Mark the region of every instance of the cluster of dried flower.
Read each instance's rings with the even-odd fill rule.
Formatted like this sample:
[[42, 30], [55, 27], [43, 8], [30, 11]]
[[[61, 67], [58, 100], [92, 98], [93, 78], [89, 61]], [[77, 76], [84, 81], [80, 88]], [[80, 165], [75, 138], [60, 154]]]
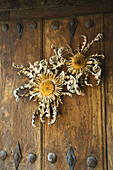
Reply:
[[[98, 41], [102, 38], [102, 34], [99, 33], [94, 40], [87, 44], [87, 40], [86, 36], [82, 35], [82, 36], [84, 40], [82, 44], [81, 48], [78, 46], [76, 55], [73, 51], [72, 48], [68, 45], [65, 47], [61, 47], [57, 48], [52, 45], [51, 47], [54, 51], [55, 55], [51, 57], [50, 56], [49, 62], [45, 59], [44, 59], [40, 61], [36, 61], [33, 65], [29, 62], [29, 66], [25, 67], [22, 65], [19, 66], [14, 63], [13, 62], [13, 66], [19, 70], [18, 73], [19, 75], [22, 74], [28, 79], [28, 83], [27, 83], [22, 86], [20, 86], [16, 89], [15, 89], [13, 93], [17, 101], [25, 96], [25, 97], [29, 97], [29, 100], [37, 101], [38, 105], [37, 109], [34, 113], [32, 121], [32, 125], [35, 127], [36, 126], [35, 121], [38, 117], [39, 116], [42, 123], [44, 122], [45, 117], [47, 117], [49, 121], [48, 122], [49, 126], [50, 125], [54, 124], [56, 120], [58, 115], [60, 115], [58, 112], [58, 107], [61, 102], [62, 104], [61, 97], [63, 95], [67, 95], [72, 96], [71, 93], [76, 93], [83, 96], [84, 94], [81, 88], [84, 85], [91, 86], [93, 85], [88, 83], [88, 78], [90, 74], [94, 76], [94, 77], [97, 81], [97, 85], [99, 85], [101, 80], [101, 74], [102, 70], [100, 66], [101, 65], [100, 58], [104, 60], [104, 55], [94, 54], [90, 56], [87, 56], [86, 53], [94, 42]], [[67, 53], [71, 55], [70, 59], [66, 59], [66, 58], [67, 57], [63, 56], [62, 51], [66, 51]], [[66, 86], [68, 92], [63, 92], [64, 86]], [[66, 71], [62, 71], [62, 66], [66, 66]], [[23, 94], [19, 92], [23, 90]]]

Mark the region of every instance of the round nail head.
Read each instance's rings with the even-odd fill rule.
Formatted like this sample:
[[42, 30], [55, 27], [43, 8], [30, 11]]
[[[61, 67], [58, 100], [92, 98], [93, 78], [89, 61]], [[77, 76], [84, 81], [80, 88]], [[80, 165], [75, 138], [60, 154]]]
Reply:
[[87, 162], [86, 162], [88, 167], [95, 168], [97, 164], [97, 159], [93, 156], [91, 156], [87, 158]]
[[40, 3], [40, 5], [44, 6], [47, 2], [47, 0], [41, 0]]
[[48, 156], [48, 161], [52, 163], [55, 163], [57, 158], [56, 154], [54, 153], [49, 153]]
[[7, 156], [7, 152], [3, 150], [1, 151], [0, 152], [0, 158], [1, 160], [5, 160]]
[[8, 24], [4, 24], [3, 26], [2, 24], [2, 31], [6, 32], [7, 30], [8, 32], [9, 26]]
[[54, 21], [51, 23], [51, 27], [53, 30], [57, 30], [59, 27], [59, 22], [58, 21]]
[[88, 19], [85, 23], [85, 27], [88, 28], [89, 28], [93, 27], [94, 23], [95, 22], [91, 19]]
[[29, 153], [28, 158], [28, 159], [31, 163], [35, 162], [36, 158], [37, 158], [35, 154], [33, 153]]

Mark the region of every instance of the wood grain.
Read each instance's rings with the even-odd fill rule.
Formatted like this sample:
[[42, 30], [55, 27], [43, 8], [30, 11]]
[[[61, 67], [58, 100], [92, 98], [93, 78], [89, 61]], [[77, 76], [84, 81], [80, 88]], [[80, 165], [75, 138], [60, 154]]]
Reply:
[[4, 21], [5, 19], [5, 21], [10, 20], [10, 12], [8, 11], [3, 11], [1, 12], [0, 13], [0, 21]]
[[[74, 11], [79, 7], [67, 8], [69, 7], [52, 8], [46, 12], [45, 8], [37, 10], [26, 10], [6, 12], [0, 13], [0, 20], [9, 20], [9, 16], [12, 21], [0, 22], [0, 28], [4, 23], [9, 24], [9, 32], [3, 32], [0, 29], [0, 93], [1, 91], [0, 100], [0, 150], [6, 150], [8, 155], [5, 161], [0, 161], [0, 170], [14, 170], [13, 153], [17, 142], [19, 140], [23, 156], [19, 166], [19, 170], [50, 170], [54, 169], [67, 170], [69, 169], [66, 161], [66, 157], [70, 146], [73, 148], [77, 161], [75, 165], [75, 169], [80, 170], [91, 169], [86, 167], [86, 160], [88, 156], [92, 155], [96, 157], [98, 161], [98, 164], [94, 170], [112, 170], [113, 168], [113, 126], [113, 118], [112, 114], [113, 110], [113, 70], [112, 66], [113, 60], [113, 14], [106, 14], [103, 22], [103, 15], [90, 15], [77, 17], [79, 23], [77, 27], [72, 45], [75, 50], [78, 40], [83, 41], [80, 37], [81, 33], [87, 35], [89, 42], [95, 37], [98, 32], [104, 32], [104, 37], [103, 41], [94, 44], [88, 53], [88, 55], [98, 52], [103, 52], [105, 47], [105, 57], [106, 55], [103, 71], [103, 80], [100, 86], [92, 88], [88, 87], [84, 88], [86, 95], [83, 97], [73, 94], [73, 98], [67, 97], [63, 98], [63, 104], [59, 108], [61, 115], [57, 120], [56, 124], [50, 127], [46, 122], [43, 126], [39, 123], [39, 128], [33, 128], [31, 125], [32, 114], [37, 106], [37, 103], [29, 102], [28, 99], [24, 99], [17, 103], [16, 102], [12, 92], [16, 88], [25, 82], [22, 76], [17, 76], [17, 70], [12, 67], [13, 62], [20, 64], [27, 65], [29, 61], [32, 63], [41, 58], [42, 54], [42, 49], [44, 50], [43, 57], [48, 58], [54, 54], [50, 47], [52, 43], [55, 45], [65, 45], [66, 43], [70, 43], [70, 34], [67, 25], [70, 17], [64, 18], [60, 18], [66, 16], [70, 16], [73, 14], [81, 15], [85, 14], [94, 13], [108, 12], [112, 11], [112, 5], [106, 5], [106, 10], [104, 3], [104, 8], [96, 5], [89, 9], [90, 5], [85, 7], [81, 5], [79, 10]], [[22, 19], [25, 18], [32, 18], [32, 20], [23, 20], [24, 28], [21, 40], [19, 40], [16, 31], [15, 32], [16, 19]], [[37, 20], [38, 26], [36, 30], [31, 30], [30, 25], [36, 17], [59, 17], [54, 19], [46, 19], [43, 23], [43, 35], [42, 32], [42, 22]], [[54, 165], [47, 161], [47, 156], [49, 152], [55, 152], [57, 155], [57, 161]], [[27, 159], [28, 154], [32, 151], [36, 152], [37, 158], [35, 164], [30, 164]], [[57, 19], [60, 23], [59, 29], [55, 31], [51, 29], [51, 22]], [[85, 21], [90, 18], [94, 20], [94, 26], [89, 29], [85, 28]], [[11, 7], [9, 1], [7, 4], [7, 9]], [[108, 159], [106, 165], [106, 150]], [[60, 14], [59, 9], [63, 9]], [[42, 36], [44, 41], [42, 46]], [[23, 10], [26, 6], [22, 6]]]
[[[102, 99], [103, 85], [99, 86], [95, 86], [92, 88], [88, 87], [84, 87], [86, 95], [84, 97], [80, 96], [76, 96], [78, 95], [74, 93], [72, 98], [68, 97], [63, 98], [63, 104], [59, 108], [61, 113], [61, 117], [57, 118], [57, 122], [53, 126], [49, 126], [46, 124], [44, 124], [43, 145], [43, 169], [46, 170], [53, 170], [51, 169], [58, 170], [56, 169], [65, 170], [69, 170], [68, 165], [66, 161], [66, 157], [71, 145], [73, 149], [77, 160], [75, 165], [75, 169], [79, 170], [92, 169], [87, 167], [86, 162], [88, 156], [92, 155], [96, 157], [98, 161], [98, 165], [96, 166], [95, 170], [106, 170], [106, 165], [105, 142], [105, 138], [102, 136], [105, 136], [105, 130], [103, 124], [105, 120], [105, 115], [103, 103], [104, 103]], [[70, 34], [67, 25], [70, 18], [55, 18], [59, 21], [60, 25], [59, 29], [55, 31], [51, 29], [51, 23], [53, 20], [49, 19], [44, 21], [44, 55], [47, 59], [54, 54], [51, 49], [49, 45], [53, 44], [56, 46], [68, 44], [70, 43]], [[81, 34], [87, 35], [90, 42], [99, 32], [103, 32], [103, 24], [103, 19], [102, 15], [93, 15], [91, 16], [85, 16], [77, 18], [79, 23], [75, 32], [74, 41], [72, 45], [73, 49], [77, 47], [76, 46]], [[99, 43], [95, 43], [88, 53], [87, 55], [94, 54], [97, 52], [101, 52], [102, 42], [97, 42]], [[52, 164], [47, 161], [47, 154], [54, 151], [57, 155], [57, 163]], [[85, 21], [90, 18], [94, 20], [94, 25], [92, 28], [88, 29], [85, 28]]]
[[25, 9], [30, 9], [39, 8], [44, 6], [51, 7], [67, 6], [68, 4], [68, 6], [73, 5], [82, 5], [94, 3], [101, 3], [105, 2], [103, 3], [109, 2], [110, 4], [111, 0], [92, 0], [91, 2], [88, 0], [78, 0], [80, 1], [76, 0], [50, 0], [45, 1], [43, 0], [19, 0], [13, 1], [5, 0], [1, 0], [0, 3], [0, 10], [4, 10], [11, 9], [9, 10], [18, 9], [18, 10]]
[[105, 38], [105, 53], [106, 57], [105, 64], [105, 85], [106, 103], [106, 121], [107, 139], [107, 147], [108, 165], [108, 169], [111, 170], [113, 169], [113, 14], [108, 15], [106, 14], [104, 18], [104, 22]]
[[15, 10], [11, 10], [10, 13], [10, 18], [11, 20], [15, 19], [19, 20], [17, 19], [34, 18], [47, 18], [64, 17], [68, 17], [74, 15], [78, 15], [76, 16], [83, 15], [87, 15], [103, 13], [108, 13], [113, 12], [113, 2], [109, 3], [89, 3], [91, 4], [86, 3], [86, 5], [71, 6], [67, 6], [51, 7], [43, 7], [36, 9], [30, 10], [32, 9]]
[[[23, 99], [17, 103], [13, 95], [13, 90], [19, 86], [24, 84], [25, 80], [22, 76], [17, 75], [17, 71], [12, 65], [13, 61], [18, 64], [28, 65], [29, 62], [33, 63], [40, 59], [42, 46], [41, 45], [41, 21], [37, 21], [38, 26], [36, 30], [31, 30], [30, 25], [33, 22], [29, 20], [24, 20], [23, 23], [24, 27], [22, 36], [20, 41], [18, 38], [18, 36], [15, 30], [16, 21], [12, 22], [7, 22], [9, 25], [9, 32], [4, 32], [0, 29], [0, 95], [0, 150], [6, 150], [8, 155], [5, 161], [0, 161], [0, 170], [11, 170], [15, 169], [14, 165], [13, 156], [14, 150], [18, 140], [21, 148], [22, 155], [22, 159], [20, 163], [19, 170], [40, 170], [41, 166], [41, 129], [40, 122], [38, 128], [32, 128], [32, 118], [34, 110], [37, 108], [37, 103], [29, 101], [27, 99]], [[31, 164], [27, 159], [28, 155], [32, 151], [37, 155], [37, 159], [35, 163]], [[5, 23], [6, 22], [1, 22], [0, 27]]]

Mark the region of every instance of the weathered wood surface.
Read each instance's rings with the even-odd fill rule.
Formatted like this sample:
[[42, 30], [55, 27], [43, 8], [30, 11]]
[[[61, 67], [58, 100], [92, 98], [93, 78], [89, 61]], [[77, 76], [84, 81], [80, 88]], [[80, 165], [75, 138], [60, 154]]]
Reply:
[[0, 2], [0, 19], [1, 21], [5, 20], [9, 20], [9, 19], [13, 20], [18, 19], [18, 20], [34, 18], [46, 18], [51, 17], [49, 18], [60, 17], [67, 17], [73, 15], [87, 15], [91, 14], [108, 13], [113, 12], [113, 2], [109, 0], [110, 1], [104, 0], [104, 1], [99, 0], [95, 1], [87, 1], [83, 0], [79, 1], [57, 1], [47, 1], [47, 3], [44, 4], [46, 5], [40, 5], [42, 4], [45, 2], [46, 2], [46, 0], [41, 0], [43, 1], [10, 1]]
[[[56, 169], [65, 170], [69, 170], [68, 165], [66, 161], [66, 157], [71, 145], [73, 149], [77, 160], [75, 165], [75, 169], [87, 169], [86, 162], [88, 156], [92, 155], [96, 157], [98, 161], [98, 164], [95, 169], [98, 170], [106, 170], [106, 165], [105, 142], [105, 138], [102, 136], [105, 136], [105, 130], [103, 124], [105, 120], [104, 109], [103, 103], [104, 98], [102, 99], [103, 86], [102, 83], [99, 87], [95, 86], [92, 88], [88, 87], [84, 87], [86, 95], [84, 97], [80, 96], [76, 96], [78, 95], [74, 93], [72, 98], [68, 97], [63, 98], [63, 105], [60, 106], [61, 117], [57, 118], [57, 122], [53, 126], [49, 126], [46, 124], [44, 124], [43, 145], [43, 169], [48, 170], [53, 170], [51, 169], [58, 170]], [[55, 19], [58, 20], [60, 24], [59, 29], [55, 31], [51, 29], [51, 22], [54, 20], [44, 20], [44, 55], [47, 59], [54, 54], [50, 47], [53, 43], [55, 46], [64, 45], [67, 43], [70, 44], [70, 35], [69, 30], [67, 26], [69, 18], [63, 19]], [[102, 15], [95, 15], [91, 16], [86, 16], [77, 18], [79, 22], [75, 33], [74, 40], [72, 46], [75, 50], [78, 40], [81, 40], [80, 35], [85, 34], [90, 42], [99, 32], [103, 33], [103, 19]], [[97, 52], [103, 52], [102, 47], [103, 49], [103, 42], [96, 42], [91, 48], [88, 53], [88, 55], [93, 54]], [[55, 152], [57, 155], [57, 162], [54, 164], [48, 163], [47, 156], [51, 152]], [[94, 20], [94, 26], [89, 29], [85, 28], [85, 21], [90, 18]]]
[[105, 15], [104, 19], [105, 41], [105, 53], [106, 57], [105, 64], [105, 87], [106, 105], [106, 121], [107, 139], [107, 146], [108, 164], [108, 169], [111, 170], [113, 169], [113, 14], [109, 15]]
[[87, 15], [91, 14], [108, 13], [113, 12], [113, 2], [109, 3], [96, 3], [92, 4], [92, 3], [84, 5], [74, 6], [65, 6], [55, 7], [51, 7], [35, 9], [31, 10], [32, 9], [24, 10], [24, 9], [20, 11], [21, 10], [11, 10], [10, 13], [10, 18], [11, 20], [15, 19], [19, 19], [30, 18], [28, 17], [33, 18], [39, 18], [41, 17], [46, 18], [50, 17], [48, 18], [63, 17], [67, 17], [73, 15]]
[[87, 0], [78, 0], [80, 1], [76, 0], [53, 0], [55, 1], [51, 0], [17, 0], [13, 1], [13, 0], [12, 1], [6, 0], [1, 0], [0, 3], [0, 10], [17, 9], [29, 9], [33, 8], [32, 9], [41, 7], [45, 6], [43, 7], [47, 6], [52, 7], [56, 6], [55, 7], [63, 6], [78, 5], [92, 4], [92, 3], [96, 4], [95, 3], [99, 4], [97, 3], [107, 3], [109, 2], [110, 4], [111, 0], [91, 0], [93, 1]]
[[[39, 128], [33, 128], [31, 124], [32, 124], [32, 117], [33, 113], [37, 106], [37, 103], [29, 101], [27, 99], [23, 99], [17, 103], [13, 95], [13, 90], [19, 86], [24, 84], [25, 80], [22, 76], [17, 75], [17, 71], [12, 65], [13, 61], [18, 64], [28, 65], [29, 62], [34, 63], [35, 61], [40, 59], [42, 46], [41, 48], [41, 22], [37, 21], [38, 26], [36, 30], [31, 30], [30, 25], [32, 21], [25, 20], [21, 22], [23, 22], [24, 28], [21, 40], [19, 40], [17, 34], [15, 30], [16, 21], [14, 22], [7, 22], [9, 25], [9, 32], [4, 32], [0, 29], [0, 95], [0, 150], [5, 150], [8, 155], [5, 161], [0, 161], [0, 170], [11, 170], [15, 169], [14, 165], [13, 156], [14, 150], [18, 140], [21, 148], [22, 155], [22, 159], [19, 166], [19, 169], [23, 170], [27, 169], [32, 170], [37, 169], [35, 170], [40, 170], [41, 168], [41, 127], [39, 122]], [[37, 159], [35, 163], [31, 164], [27, 159], [28, 155], [32, 151], [37, 155]], [[0, 22], [0, 27], [5, 23]]]
[[[5, 23], [9, 23], [9, 31], [7, 32], [0, 31], [0, 81], [0, 88], [1, 92], [0, 101], [1, 104], [0, 109], [0, 150], [6, 150], [8, 154], [7, 160], [3, 161], [0, 160], [0, 170], [11, 170], [15, 169], [12, 156], [17, 142], [19, 140], [23, 157], [18, 168], [21, 170], [49, 170], [54, 169], [69, 170], [68, 165], [66, 161], [66, 157], [70, 146], [73, 148], [77, 161], [74, 168], [78, 170], [84, 169], [82, 170], [88, 169], [86, 165], [86, 160], [88, 156], [92, 155], [96, 157], [98, 161], [98, 164], [96, 170], [113, 170], [113, 137], [112, 133], [113, 119], [112, 113], [113, 109], [112, 95], [113, 91], [113, 71], [112, 67], [113, 59], [113, 52], [112, 48], [113, 44], [113, 37], [112, 33], [113, 27], [113, 14], [106, 14], [103, 21], [103, 15], [82, 16], [77, 18], [79, 22], [76, 30], [72, 47], [76, 48], [78, 40], [82, 41], [79, 35], [84, 34], [88, 36], [89, 41], [93, 39], [99, 31], [104, 33], [104, 39], [100, 42], [95, 43], [87, 54], [92, 54], [98, 52], [105, 52], [105, 56], [106, 56], [103, 68], [103, 81], [100, 86], [92, 88], [88, 87], [84, 87], [86, 95], [83, 97], [73, 94], [73, 98], [67, 97], [63, 98], [63, 104], [59, 108], [61, 113], [61, 117], [57, 118], [57, 122], [53, 126], [49, 126], [46, 121], [43, 126], [39, 124], [39, 128], [33, 128], [31, 125], [32, 114], [37, 106], [37, 103], [29, 101], [27, 99], [23, 99], [17, 104], [12, 92], [15, 88], [24, 83], [23, 77], [17, 75], [17, 70], [12, 67], [12, 62], [19, 64], [27, 65], [29, 61], [31, 64], [42, 57], [42, 50], [44, 51], [43, 56], [48, 59], [53, 53], [50, 47], [52, 43], [55, 45], [65, 45], [66, 43], [70, 43], [70, 36], [67, 24], [70, 18], [54, 18], [60, 22], [59, 29], [55, 31], [51, 29], [51, 25], [52, 19], [43, 20], [43, 36], [42, 33], [42, 26], [41, 21], [37, 21], [38, 25], [37, 30], [31, 30], [30, 25], [33, 20], [23, 20], [24, 28], [21, 40], [18, 39], [15, 29], [16, 21], [4, 22], [0, 22], [0, 27]], [[57, 155], [57, 161], [54, 165], [47, 161], [47, 156], [49, 152], [55, 152]], [[37, 159], [35, 163], [31, 164], [28, 162], [27, 157], [30, 151], [34, 151], [37, 155]], [[94, 26], [89, 29], [85, 28], [85, 21], [90, 18], [94, 20]], [[39, 14], [35, 16], [36, 12], [30, 17], [39, 17]], [[27, 15], [24, 16], [24, 12], [21, 18], [26, 18]], [[14, 13], [12, 13], [12, 21], [14, 18]], [[107, 165], [106, 162], [106, 150], [107, 152]], [[6, 15], [9, 20], [9, 12]], [[43, 39], [43, 49], [42, 46], [42, 37]], [[107, 132], [107, 138], [105, 137]]]

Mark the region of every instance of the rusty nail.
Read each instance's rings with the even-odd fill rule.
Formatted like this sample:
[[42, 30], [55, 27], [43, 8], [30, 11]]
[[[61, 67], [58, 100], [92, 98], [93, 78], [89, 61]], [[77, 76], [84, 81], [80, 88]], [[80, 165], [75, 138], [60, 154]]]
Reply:
[[58, 21], [54, 21], [51, 23], [51, 27], [53, 30], [57, 30], [59, 27], [59, 22]]
[[73, 151], [72, 147], [70, 147], [66, 158], [68, 165], [70, 169], [71, 170], [73, 170], [76, 162], [76, 158]]
[[23, 29], [23, 25], [22, 21], [18, 21], [16, 24], [15, 28], [18, 35], [19, 39], [21, 39]]
[[17, 32], [19, 32], [17, 33], [21, 32], [22, 27], [21, 23], [18, 22], [16, 25], [16, 27], [15, 27]]
[[45, 5], [47, 2], [47, 0], [41, 0], [40, 5]]
[[52, 163], [55, 163], [57, 159], [57, 157], [55, 153], [49, 153], [48, 156], [48, 161]]
[[33, 153], [29, 153], [28, 158], [28, 159], [31, 163], [35, 162], [36, 158], [37, 158], [35, 154]]
[[72, 28], [77, 21], [75, 17], [71, 17], [69, 23], [70, 21], [70, 25]]
[[37, 28], [37, 24], [34, 20], [33, 24], [32, 22], [30, 26], [32, 28], [30, 29], [34, 29], [33, 30]]
[[9, 26], [8, 24], [4, 24], [3, 26], [2, 24], [2, 31], [6, 32], [7, 30], [8, 32]]
[[19, 165], [19, 164], [22, 158], [22, 156], [19, 142], [18, 141], [14, 151], [13, 156], [15, 167], [17, 170]]
[[94, 156], [90, 156], [88, 157], [86, 162], [88, 167], [95, 168], [97, 164], [97, 160]]
[[69, 21], [67, 25], [69, 29], [70, 35], [70, 46], [73, 42], [73, 40], [76, 29], [78, 24], [78, 20], [77, 20], [76, 16], [71, 16], [69, 19]]
[[14, 156], [14, 157], [18, 162], [19, 158], [19, 154], [17, 152]]
[[7, 152], [3, 150], [1, 151], [0, 152], [0, 158], [1, 160], [5, 160], [7, 156]]
[[86, 20], [85, 25], [86, 28], [89, 28], [93, 27], [94, 23], [95, 22], [91, 19], [87, 19], [89, 20]]
[[68, 159], [69, 161], [69, 163], [72, 167], [74, 160], [72, 155], [71, 154]]

